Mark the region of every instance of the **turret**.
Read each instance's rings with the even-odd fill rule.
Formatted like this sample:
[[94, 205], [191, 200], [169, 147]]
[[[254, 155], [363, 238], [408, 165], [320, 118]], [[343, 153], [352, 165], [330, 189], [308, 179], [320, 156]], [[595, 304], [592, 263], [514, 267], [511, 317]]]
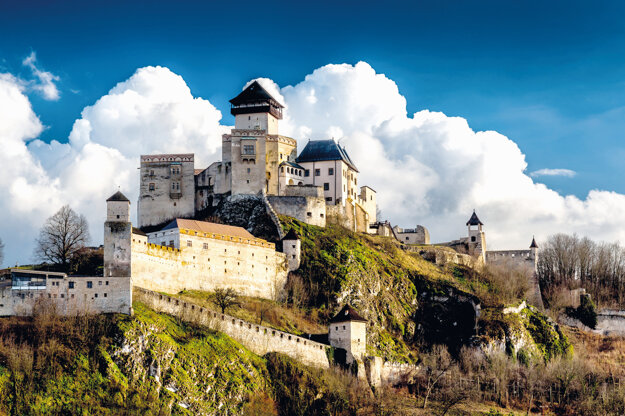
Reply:
[[478, 217], [474, 209], [470, 218], [466, 224], [468, 228], [468, 246], [470, 254], [472, 254], [482, 258], [483, 261], [487, 260], [485, 254], [486, 250], [485, 235], [483, 231], [483, 224]]
[[330, 345], [336, 348], [341, 348], [346, 350], [346, 363], [350, 364], [354, 361], [358, 361], [364, 359], [366, 355], [366, 332], [367, 320], [359, 314], [349, 305], [345, 305], [337, 315], [330, 320], [328, 336]]
[[107, 217], [104, 226], [104, 277], [131, 277], [131, 237], [132, 227], [129, 216], [130, 210], [130, 201], [119, 191], [107, 199]]
[[535, 269], [536, 269], [538, 261], [538, 246], [535, 240], [534, 235], [530, 246], [530, 258], [534, 261]]

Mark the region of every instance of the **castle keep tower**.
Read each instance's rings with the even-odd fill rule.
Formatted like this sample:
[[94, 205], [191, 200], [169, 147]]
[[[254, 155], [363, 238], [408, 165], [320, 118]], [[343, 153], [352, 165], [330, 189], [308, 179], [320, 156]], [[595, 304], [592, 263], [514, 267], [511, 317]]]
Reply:
[[107, 199], [107, 217], [104, 227], [104, 277], [131, 277], [131, 237], [132, 227], [130, 221], [130, 201], [119, 191]]
[[469, 254], [471, 254], [481, 258], [486, 262], [486, 248], [485, 235], [482, 228], [483, 224], [479, 219], [476, 214], [474, 210], [472, 215], [469, 220], [466, 224], [468, 228], [468, 242]]
[[231, 194], [256, 194], [263, 191], [270, 195], [278, 195], [279, 167], [282, 162], [295, 162], [296, 154], [296, 140], [278, 134], [278, 120], [282, 119], [282, 113], [283, 105], [276, 100], [255, 80], [237, 96], [231, 100], [231, 114], [235, 116], [235, 128], [231, 130], [231, 134], [222, 135], [222, 165], [219, 169], [219, 173], [224, 176], [223, 181], [230, 184]]

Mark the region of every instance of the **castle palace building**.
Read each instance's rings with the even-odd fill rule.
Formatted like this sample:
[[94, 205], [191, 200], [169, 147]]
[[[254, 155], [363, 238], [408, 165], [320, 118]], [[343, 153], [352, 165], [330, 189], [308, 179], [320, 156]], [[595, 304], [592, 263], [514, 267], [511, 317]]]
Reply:
[[255, 80], [231, 101], [231, 114], [235, 116], [235, 125], [231, 132], [222, 136], [222, 160], [202, 169], [195, 169], [193, 154], [141, 155], [140, 193], [138, 207], [139, 227], [162, 226], [176, 218], [192, 218], [205, 209], [215, 206], [225, 198], [238, 195], [264, 195], [267, 202], [276, 213], [290, 216], [312, 225], [325, 226], [327, 216], [335, 216], [355, 231], [370, 232], [370, 225], [376, 222], [376, 192], [370, 187], [358, 185], [358, 170], [345, 149], [333, 139], [327, 140], [309, 141], [298, 157], [296, 140], [279, 134], [279, 122], [283, 117], [283, 105]]

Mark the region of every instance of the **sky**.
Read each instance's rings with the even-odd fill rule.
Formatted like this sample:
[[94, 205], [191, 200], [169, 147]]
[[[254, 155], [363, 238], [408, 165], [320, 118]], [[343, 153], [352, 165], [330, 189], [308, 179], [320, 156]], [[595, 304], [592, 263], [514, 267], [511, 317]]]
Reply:
[[284, 100], [288, 110], [280, 131], [299, 140], [339, 137], [361, 170], [361, 181], [376, 188], [384, 217], [403, 227], [425, 224], [435, 242], [465, 235], [464, 223], [474, 208], [486, 226], [488, 247], [501, 249], [525, 247], [534, 234], [540, 240], [555, 232], [574, 232], [604, 241], [624, 240], [625, 198], [623, 133], [625, 125], [625, 27], [623, 2], [538, 1], [512, 2], [479, 1], [397, 2], [313, 2], [115, 2], [42, 2], [0, 0], [0, 165], [6, 167], [0, 181], [4, 219], [0, 224], [0, 237], [6, 244], [4, 265], [32, 262], [33, 242], [44, 220], [66, 202], [89, 218], [93, 244], [101, 243], [104, 199], [120, 186], [136, 202], [138, 154], [159, 151], [193, 151], [204, 165], [220, 158], [220, 135], [234, 123], [227, 104], [251, 79], [260, 78]]

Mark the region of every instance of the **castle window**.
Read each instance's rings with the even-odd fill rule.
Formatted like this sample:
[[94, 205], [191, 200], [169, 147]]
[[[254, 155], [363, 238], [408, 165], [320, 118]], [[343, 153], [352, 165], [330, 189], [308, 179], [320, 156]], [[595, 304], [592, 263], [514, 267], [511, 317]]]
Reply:
[[330, 188], [329, 183], [324, 183], [324, 191], [329, 191]]
[[74, 283], [75, 282], [71, 281], [69, 282], [68, 283], [68, 288], [70, 289], [74, 289]]
[[310, 172], [307, 168], [304, 172], [304, 176], [307, 177], [311, 176], [310, 175]]
[[406, 239], [407, 242], [409, 239], [409, 237], [404, 238]]
[[250, 174], [251, 170], [250, 168], [247, 168], [247, 173]]
[[102, 285], [102, 281], [98, 281], [98, 285], [101, 286]]
[[344, 326], [343, 324], [343, 330], [347, 329], [346, 328], [345, 324]]
[[107, 287], [109, 285], [109, 281], [106, 281], [105, 284]]
[[315, 176], [320, 176], [320, 169], [315, 169]]
[[149, 175], [152, 176], [154, 176], [154, 170], [150, 170], [150, 171]]
[[120, 217], [120, 215], [116, 215], [116, 218], [119, 219]]
[[476, 241], [476, 237], [474, 236], [472, 236], [471, 239], [472, 242], [475, 242]]
[[192, 247], [192, 242], [191, 240], [187, 240], [187, 247]]
[[[60, 297], [63, 298], [64, 298], [64, 294], [61, 294]], [[32, 298], [32, 293], [31, 296]]]
[[174, 241], [172, 240], [169, 241], [169, 246], [172, 247], [174, 246]]
[[163, 241], [161, 242], [161, 246], [165, 246], [166, 244], [165, 243], [167, 242]]
[[307, 212], [307, 217], [312, 217], [312, 213], [311, 212]]
[[107, 297], [107, 293], [105, 293], [102, 295], [106, 298]]
[[331, 197], [326, 197], [326, 201], [328, 202], [332, 202], [333, 198]]
[[149, 191], [154, 191], [155, 189], [155, 183], [149, 183]]
[[[97, 293], [93, 296], [96, 298], [98, 298], [98, 294]], [[55, 296], [56, 298], [56, 295]]]
[[281, 167], [281, 172], [284, 173], [284, 167]]
[[171, 174], [176, 175], [180, 174], [180, 166], [176, 165], [172, 166], [171, 167]]
[[328, 175], [332, 176], [333, 174], [334, 176], [334, 168], [329, 168], [328, 171]]
[[282, 160], [283, 156], [283, 155], [281, 152], [279, 155], [279, 159]]
[[87, 281], [87, 288], [90, 289], [93, 287], [93, 283], [91, 281]]
[[337, 325], [335, 329], [338, 331], [338, 327]]
[[208, 243], [203, 243], [203, 249], [206, 250], [208, 249]]
[[172, 191], [179, 191], [180, 189], [180, 182], [176, 181], [173, 181], [172, 184]]

